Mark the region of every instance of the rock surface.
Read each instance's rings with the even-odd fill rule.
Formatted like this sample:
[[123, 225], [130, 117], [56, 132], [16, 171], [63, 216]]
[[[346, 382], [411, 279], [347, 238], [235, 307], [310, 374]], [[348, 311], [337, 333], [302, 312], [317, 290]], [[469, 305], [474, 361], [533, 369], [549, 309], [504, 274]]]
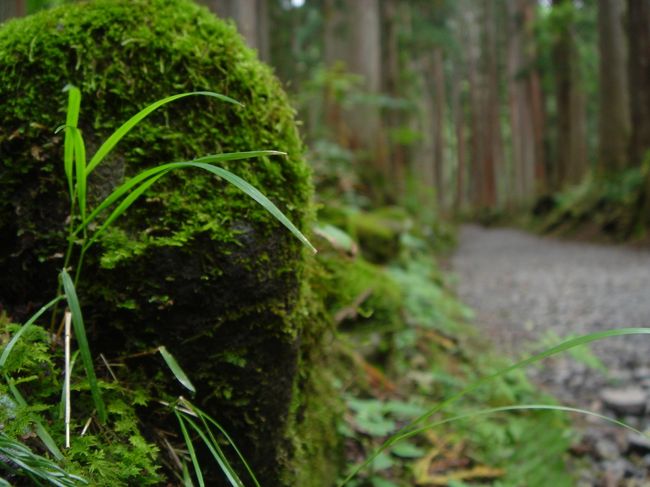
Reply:
[[[493, 341], [496, 348], [516, 358], [542, 350], [561, 341], [561, 337], [574, 336], [616, 328], [650, 326], [650, 250], [565, 241], [530, 235], [513, 229], [486, 229], [475, 226], [464, 226], [460, 234], [459, 247], [453, 259], [453, 267], [458, 276], [458, 292], [461, 298], [476, 311], [476, 323], [480, 330]], [[532, 379], [558, 397], [561, 402], [617, 418], [643, 431], [649, 430], [650, 422], [646, 412], [650, 393], [650, 336], [632, 335], [602, 340], [591, 345], [592, 354], [582, 351], [572, 356], [566, 353], [547, 359], [541, 366], [528, 370]], [[643, 438], [629, 436], [621, 429], [591, 418], [576, 418], [576, 427], [583, 437], [576, 449], [584, 458], [575, 466], [579, 486], [633, 486], [650, 485], [650, 458]]]

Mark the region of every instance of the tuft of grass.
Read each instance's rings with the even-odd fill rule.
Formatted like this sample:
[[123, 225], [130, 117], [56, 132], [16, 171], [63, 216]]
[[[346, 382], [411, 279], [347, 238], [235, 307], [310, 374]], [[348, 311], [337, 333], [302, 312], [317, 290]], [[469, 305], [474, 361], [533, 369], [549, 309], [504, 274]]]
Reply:
[[[190, 428], [196, 434], [207, 448], [232, 487], [241, 487], [245, 486], [232, 464], [226, 456], [217, 438], [221, 436], [234, 451], [237, 457], [244, 467], [255, 487], [261, 487], [252, 469], [233, 440], [221, 425], [207, 414], [182, 397], [179, 397], [178, 402], [173, 406], [173, 411], [177, 419], [185, 441], [198, 483], [201, 487], [205, 486], [202, 470], [190, 432]], [[184, 478], [192, 482], [191, 477], [188, 472], [184, 474]], [[219, 435], [215, 435], [215, 428]]]
[[[0, 432], [0, 456], [9, 460], [0, 462], [0, 467], [10, 473], [14, 474], [19, 471], [29, 477], [35, 485], [40, 485], [39, 480], [45, 481], [52, 485], [59, 487], [76, 487], [80, 485], [88, 485], [88, 481], [81, 477], [69, 473], [54, 462], [33, 452], [24, 444]], [[2, 479], [3, 485], [10, 485], [6, 480]]]

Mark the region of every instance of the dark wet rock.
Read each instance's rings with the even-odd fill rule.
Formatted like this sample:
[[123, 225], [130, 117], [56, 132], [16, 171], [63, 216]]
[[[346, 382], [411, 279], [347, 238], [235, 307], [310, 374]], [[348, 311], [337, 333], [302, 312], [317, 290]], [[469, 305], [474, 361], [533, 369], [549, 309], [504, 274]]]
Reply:
[[638, 435], [640, 434], [630, 432], [627, 436], [629, 446], [629, 450], [637, 453], [648, 454], [650, 451], [650, 437], [646, 435]]

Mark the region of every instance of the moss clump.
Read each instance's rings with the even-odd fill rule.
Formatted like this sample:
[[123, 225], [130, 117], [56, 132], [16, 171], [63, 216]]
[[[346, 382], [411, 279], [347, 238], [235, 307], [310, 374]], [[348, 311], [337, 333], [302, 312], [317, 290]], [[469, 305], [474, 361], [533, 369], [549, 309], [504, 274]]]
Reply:
[[[259, 63], [232, 26], [221, 21], [188, 0], [100, 0], [63, 7], [3, 25], [0, 31], [0, 274], [0, 305], [20, 319], [53, 295], [62, 261], [68, 206], [62, 165], [63, 139], [53, 131], [65, 121], [65, 84], [80, 86], [83, 95], [80, 125], [90, 153], [118, 126], [149, 103], [175, 93], [207, 89], [231, 96], [244, 104], [243, 108], [200, 97], [183, 98], [149, 117], [123, 141], [89, 180], [89, 200], [96, 203], [120, 182], [149, 166], [214, 153], [273, 148], [289, 153], [286, 158], [267, 158], [224, 164], [271, 198], [299, 228], [305, 228], [310, 212], [311, 184], [294, 121], [294, 112], [269, 68]], [[93, 340], [93, 351], [114, 355], [165, 344], [199, 387], [196, 403], [226, 425], [265, 483], [277, 486], [297, 454], [287, 437], [298, 375], [311, 366], [301, 338], [310, 322], [302, 284], [304, 261], [301, 244], [255, 203], [234, 188], [198, 171], [188, 171], [165, 177], [102, 238], [93, 253], [87, 255], [79, 292]]]
[[411, 224], [409, 216], [403, 209], [395, 207], [386, 207], [367, 212], [355, 212], [348, 215], [347, 227], [350, 233], [359, 243], [363, 256], [372, 263], [385, 264], [396, 259], [399, 255], [401, 235], [406, 232]]
[[343, 326], [363, 327], [373, 332], [394, 330], [402, 326], [401, 312], [403, 301], [402, 293], [399, 287], [383, 269], [366, 261], [361, 257], [352, 258], [332, 252], [323, 252], [318, 258], [323, 270], [322, 281], [314, 284], [329, 313], [335, 321]]

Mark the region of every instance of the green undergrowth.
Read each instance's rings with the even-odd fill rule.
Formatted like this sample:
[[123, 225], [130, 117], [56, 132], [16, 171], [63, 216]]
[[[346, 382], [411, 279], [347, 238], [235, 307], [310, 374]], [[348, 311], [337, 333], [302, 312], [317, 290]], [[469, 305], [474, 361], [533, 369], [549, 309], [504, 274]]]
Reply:
[[[63, 356], [61, 347], [53, 347], [52, 338], [44, 328], [34, 325], [26, 331], [14, 348], [3, 368], [6, 380], [0, 382], [0, 429], [3, 435], [21, 442], [35, 454], [54, 456], [37, 437], [39, 424], [47, 430], [62, 456], [56, 463], [70, 475], [75, 475], [92, 485], [158, 485], [162, 480], [159, 463], [159, 449], [153, 442], [143, 436], [135, 408], [145, 408], [151, 399], [144, 389], [133, 389], [131, 384], [125, 384], [112, 379], [100, 381], [109, 420], [103, 425], [97, 421], [86, 378], [81, 366], [74, 367], [71, 382], [73, 409], [71, 428], [73, 433], [70, 449], [63, 449], [65, 435], [63, 410], [60, 406], [63, 384]], [[9, 458], [0, 462], [1, 476], [12, 482], [25, 475]], [[8, 344], [10, 337], [20, 328], [4, 317], [0, 321], [0, 352]], [[73, 485], [85, 485], [80, 480]]]
[[[389, 260], [381, 260], [382, 264], [369, 262], [360, 242], [348, 234], [355, 247], [340, 234], [330, 229], [320, 243], [319, 263], [322, 267], [321, 286], [316, 288], [340, 331], [334, 345], [337, 356], [334, 366], [337, 389], [345, 401], [346, 413], [338, 429], [345, 439], [345, 453], [348, 466], [362, 462], [400, 428], [415, 420], [438, 403], [454, 395], [478, 379], [509, 365], [504, 359], [493, 353], [471, 324], [472, 312], [456, 299], [448, 284], [448, 276], [440, 268], [428, 242], [415, 225], [404, 222], [375, 232], [379, 243], [391, 229], [403, 228], [397, 232], [398, 247]], [[384, 487], [420, 485], [469, 485], [484, 484], [508, 486], [572, 485], [572, 480], [565, 470], [564, 459], [572, 438], [563, 414], [556, 411], [520, 411], [472, 418], [444, 425], [398, 443], [378, 455], [368, 467], [346, 485]], [[523, 371], [514, 371], [475, 391], [431, 418], [437, 420], [487, 409], [519, 404], [556, 404], [530, 384]], [[337, 219], [336, 224], [347, 223], [350, 230], [350, 220]], [[340, 212], [326, 211], [322, 214], [340, 216]]]
[[619, 241], [639, 239], [647, 236], [650, 224], [645, 215], [647, 200], [647, 182], [650, 175], [650, 161], [642, 166], [630, 169], [606, 176], [590, 174], [582, 182], [559, 193], [541, 198], [533, 209], [533, 227], [541, 232], [565, 235], [577, 235], [600, 236]]

